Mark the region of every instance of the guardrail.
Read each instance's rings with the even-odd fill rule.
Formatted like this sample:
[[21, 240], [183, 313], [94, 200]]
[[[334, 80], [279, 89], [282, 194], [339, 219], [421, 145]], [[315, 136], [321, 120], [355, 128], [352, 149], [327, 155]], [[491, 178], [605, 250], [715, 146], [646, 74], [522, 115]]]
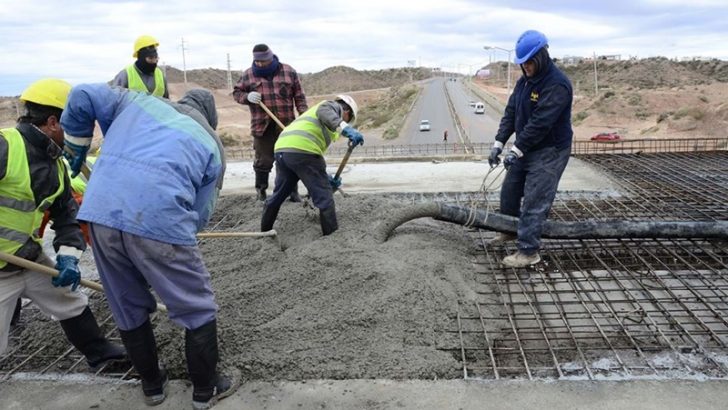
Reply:
[[[572, 145], [572, 155], [595, 154], [608, 154], [623, 153], [628, 154], [644, 152], [686, 152], [728, 150], [728, 138], [659, 139], [628, 140], [613, 142], [575, 141]], [[436, 143], [434, 144], [395, 145], [366, 145], [357, 147], [354, 152], [354, 157], [383, 159], [390, 158], [441, 156], [461, 156], [465, 154], [481, 155], [485, 156], [489, 154], [493, 143], [476, 143], [468, 144], [467, 149], [461, 143]], [[227, 160], [241, 160], [254, 159], [254, 153], [252, 148], [230, 148], [226, 150]], [[331, 146], [326, 155], [330, 158], [343, 157], [347, 149], [346, 144], [342, 143]], [[508, 144], [504, 151], [508, 149]]]

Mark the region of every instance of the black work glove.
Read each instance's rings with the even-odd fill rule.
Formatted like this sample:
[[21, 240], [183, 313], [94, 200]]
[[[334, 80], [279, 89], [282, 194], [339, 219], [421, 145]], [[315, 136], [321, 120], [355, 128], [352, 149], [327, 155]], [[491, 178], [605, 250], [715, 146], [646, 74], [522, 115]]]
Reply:
[[497, 167], [500, 163], [500, 159], [499, 156], [502, 152], [502, 148], [498, 147], [493, 147], [490, 153], [489, 157], [488, 162], [491, 168]]
[[515, 152], [511, 151], [509, 151], [504, 160], [504, 166], [507, 171], [511, 166], [515, 164], [518, 159], [518, 157]]

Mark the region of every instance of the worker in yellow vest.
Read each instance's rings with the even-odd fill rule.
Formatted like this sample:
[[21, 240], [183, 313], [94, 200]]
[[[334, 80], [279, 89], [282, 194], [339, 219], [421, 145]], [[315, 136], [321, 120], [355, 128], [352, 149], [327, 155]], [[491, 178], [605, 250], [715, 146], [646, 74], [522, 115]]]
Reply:
[[276, 178], [273, 194], [266, 199], [261, 220], [261, 230], [264, 232], [272, 229], [281, 206], [300, 180], [307, 189], [315, 207], [319, 209], [322, 232], [325, 237], [338, 229], [333, 193], [341, 186], [341, 177], [327, 175], [324, 155], [331, 143], [343, 136], [348, 138], [351, 146], [361, 145], [364, 141], [362, 134], [352, 126], [357, 116], [358, 107], [353, 98], [348, 95], [337, 95], [334, 100], [322, 101], [306, 111], [290, 124], [284, 128], [275, 144], [274, 150], [276, 169]]
[[157, 49], [160, 43], [153, 37], [148, 35], [143, 35], [135, 40], [133, 51], [133, 57], [137, 59], [134, 63], [121, 70], [112, 81], [112, 85], [118, 86], [132, 90], [144, 92], [157, 96], [169, 98], [169, 93], [167, 81], [161, 69], [157, 66], [159, 58]]
[[[104, 337], [88, 304], [87, 296], [77, 289], [80, 282], [79, 258], [86, 246], [76, 218], [78, 206], [72, 197], [69, 178], [61, 158], [64, 144], [64, 131], [59, 121], [72, 85], [57, 79], [42, 79], [31, 84], [21, 95], [20, 99], [25, 105], [25, 111], [15, 128], [0, 129], [0, 251], [54, 268], [59, 271], [59, 275], [50, 280], [45, 273], [25, 269], [0, 260], [0, 354], [7, 348], [11, 314], [19, 297], [31, 299], [43, 312], [58, 320], [69, 341], [85, 356], [90, 367], [95, 368], [108, 361], [124, 359], [127, 351], [121, 346], [110, 342]], [[39, 230], [45, 210], [49, 211], [55, 233], [53, 244], [57, 254], [55, 265], [43, 251]]]

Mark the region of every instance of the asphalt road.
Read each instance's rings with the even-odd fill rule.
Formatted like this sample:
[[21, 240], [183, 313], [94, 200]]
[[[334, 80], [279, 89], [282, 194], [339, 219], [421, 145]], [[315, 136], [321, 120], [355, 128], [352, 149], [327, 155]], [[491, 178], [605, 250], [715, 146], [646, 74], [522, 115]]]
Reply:
[[[465, 132], [472, 142], [493, 142], [500, 118], [500, 114], [487, 104], [485, 114], [475, 114], [469, 103], [479, 101], [478, 97], [471, 93], [459, 78], [455, 82], [445, 78], [435, 78], [423, 84], [423, 88], [401, 132], [399, 140], [406, 144], [429, 144], [444, 143], [443, 139], [444, 131], [448, 130], [448, 143], [459, 143], [461, 138], [458, 134], [453, 116], [449, 107], [445, 90], [447, 89], [455, 111], [459, 118]], [[419, 131], [420, 120], [429, 120], [431, 125], [431, 131]]]

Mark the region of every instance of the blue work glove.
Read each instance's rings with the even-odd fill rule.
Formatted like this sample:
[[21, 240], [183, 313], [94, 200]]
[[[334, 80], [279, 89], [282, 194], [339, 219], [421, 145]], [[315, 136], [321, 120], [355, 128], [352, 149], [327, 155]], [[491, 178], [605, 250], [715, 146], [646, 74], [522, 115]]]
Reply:
[[350, 126], [347, 126], [342, 129], [342, 135], [350, 140], [352, 144], [352, 146], [363, 145], [364, 141], [363, 135], [359, 131], [354, 128]]
[[[85, 162], [86, 158], [90, 145], [81, 145], [75, 144], [66, 140], [64, 144], [66, 148], [63, 153], [64, 157], [67, 159], [70, 166], [72, 172], [71, 177], [72, 178], [76, 177], [81, 171], [82, 166]], [[67, 151], [70, 149], [70, 153]]]
[[340, 177], [336, 177], [333, 175], [329, 175], [328, 177], [329, 183], [333, 191], [334, 190], [335, 191], [341, 187], [342, 181]]
[[512, 151], [509, 151], [505, 158], [503, 162], [505, 169], [508, 170], [511, 166], [515, 164], [518, 159], [518, 157], [516, 153]]
[[489, 157], [488, 162], [491, 168], [497, 167], [500, 163], [500, 159], [499, 156], [502, 152], [502, 148], [498, 147], [493, 147], [490, 153]]
[[56, 287], [65, 287], [70, 285], [72, 286], [71, 290], [75, 291], [80, 284], [81, 274], [78, 265], [79, 259], [74, 256], [58, 254], [56, 258], [56, 262], [55, 269], [59, 271], [59, 276], [52, 278], [52, 284]]
[[252, 91], [248, 93], [247, 98], [248, 101], [254, 104], [258, 104], [262, 101], [262, 97], [260, 93], [255, 91]]

